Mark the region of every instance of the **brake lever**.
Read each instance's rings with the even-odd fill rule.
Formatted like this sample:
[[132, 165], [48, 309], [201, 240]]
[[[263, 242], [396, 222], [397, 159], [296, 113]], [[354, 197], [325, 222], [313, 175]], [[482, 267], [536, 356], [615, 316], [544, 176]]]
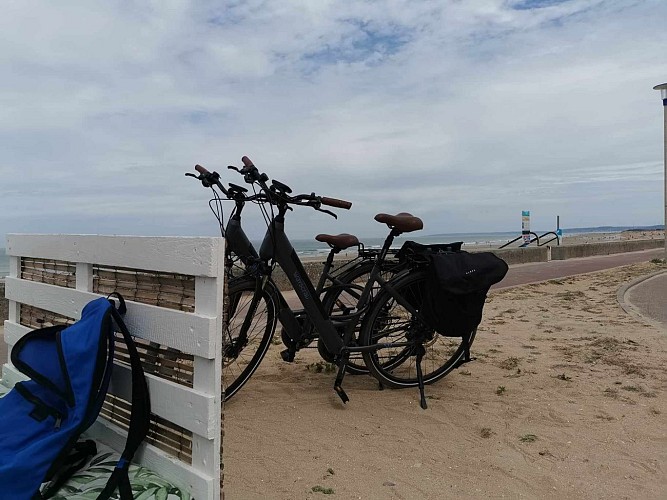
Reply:
[[185, 176], [187, 176], [195, 178], [195, 179], [200, 180], [199, 176], [196, 175], [192, 173], [187, 172], [189, 173], [185, 173]]
[[230, 165], [226, 168], [233, 170], [234, 170], [241, 174], [244, 173], [238, 167], [231, 165]]
[[336, 219], [337, 219], [337, 215], [334, 213], [328, 210], [319, 208], [315, 208], [315, 210], [325, 213], [332, 216]]

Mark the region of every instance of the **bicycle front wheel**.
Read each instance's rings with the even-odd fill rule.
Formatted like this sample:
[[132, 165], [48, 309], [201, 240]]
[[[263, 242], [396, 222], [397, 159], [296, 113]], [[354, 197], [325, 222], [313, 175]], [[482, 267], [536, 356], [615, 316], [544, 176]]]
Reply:
[[[429, 384], [441, 379], [457, 366], [464, 356], [464, 343], [461, 337], [445, 337], [426, 325], [403, 306], [386, 290], [381, 290], [366, 317], [361, 332], [360, 343], [364, 346], [380, 343], [393, 344], [408, 344], [401, 346], [388, 346], [373, 352], [364, 353], [363, 358], [371, 374], [387, 387], [396, 388], [414, 387], [418, 385], [416, 363], [416, 347], [420, 342], [426, 350], [421, 362], [424, 383]], [[396, 293], [419, 312], [426, 289], [427, 274], [423, 271], [413, 271], [390, 282]], [[471, 345], [476, 332], [472, 330], [469, 341]]]
[[[226, 304], [227, 322], [223, 335], [223, 376], [224, 400], [227, 401], [238, 392], [256, 370], [268, 350], [276, 325], [275, 304], [271, 295], [267, 289], [263, 291], [256, 306], [252, 308], [252, 300], [255, 294], [255, 280], [241, 280], [236, 283], [230, 283], [228, 294], [228, 300]], [[245, 320], [250, 315], [250, 325], [244, 334], [242, 327]]]

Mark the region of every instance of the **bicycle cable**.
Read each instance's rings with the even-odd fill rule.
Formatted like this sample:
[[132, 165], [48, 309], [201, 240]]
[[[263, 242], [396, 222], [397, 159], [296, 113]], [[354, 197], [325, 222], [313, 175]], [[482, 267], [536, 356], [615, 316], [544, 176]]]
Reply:
[[209, 207], [216, 218], [219, 224], [220, 231], [223, 238], [225, 237], [224, 222], [224, 211], [222, 201], [222, 199], [219, 194], [212, 185], [211, 189], [213, 193], [213, 198], [209, 200]]

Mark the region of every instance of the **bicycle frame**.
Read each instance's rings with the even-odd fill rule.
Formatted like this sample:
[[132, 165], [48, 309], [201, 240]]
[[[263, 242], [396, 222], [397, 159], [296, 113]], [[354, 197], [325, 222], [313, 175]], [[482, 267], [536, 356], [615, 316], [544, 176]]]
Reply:
[[[349, 338], [349, 333], [342, 340], [337, 331], [337, 326], [344, 326], [347, 332], [353, 331], [370, 301], [371, 292], [375, 283], [390, 293], [401, 305], [414, 314], [418, 314], [414, 307], [395, 292], [391, 286], [381, 275], [381, 265], [389, 251], [390, 244], [397, 234], [392, 230], [379, 254], [368, 281], [364, 287], [359, 298], [356, 312], [333, 321], [325, 312], [318, 294], [285, 232], [284, 228], [286, 208], [279, 206], [279, 212], [270, 223], [258, 254], [241, 227], [241, 214], [244, 202], [237, 201], [237, 211], [229, 220], [225, 234], [229, 249], [239, 257], [243, 263], [251, 267], [259, 262], [265, 264], [261, 270], [253, 269], [250, 273], [257, 279], [258, 291], [267, 286], [270, 269], [267, 263], [272, 260], [279, 264], [302, 303], [307, 317], [319, 334], [328, 351], [336, 356], [344, 352], [360, 352], [377, 349], [386, 345], [359, 347], [349, 347], [345, 345]], [[278, 317], [288, 336], [295, 342], [299, 342], [306, 331], [299, 322], [280, 291], [276, 287], [273, 294], [278, 304]], [[260, 295], [256, 293], [256, 299], [251, 303], [250, 310], [254, 311]], [[319, 290], [327, 276], [324, 272], [318, 284]]]

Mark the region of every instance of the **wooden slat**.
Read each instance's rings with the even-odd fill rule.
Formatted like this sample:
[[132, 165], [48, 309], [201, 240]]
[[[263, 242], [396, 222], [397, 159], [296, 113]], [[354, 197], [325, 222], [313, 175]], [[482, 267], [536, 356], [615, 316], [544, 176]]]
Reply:
[[25, 334], [33, 329], [22, 325], [16, 323], [10, 320], [4, 320], [4, 338], [10, 349]]
[[39, 258], [47, 256], [52, 259], [82, 263], [116, 266], [172, 272], [196, 276], [221, 276], [224, 264], [223, 238], [206, 238], [119, 236], [75, 235], [38, 235], [8, 234], [6, 251], [8, 255]]
[[[195, 312], [215, 317], [217, 321], [217, 330], [222, 332], [223, 306], [223, 277], [218, 278], [198, 277], [196, 281], [196, 303]], [[222, 407], [222, 357], [217, 355], [214, 359], [195, 358], [194, 383], [194, 388], [207, 392], [211, 391], [220, 414]], [[216, 436], [211, 440], [196, 434], [192, 436], [193, 446], [193, 467], [205, 470], [212, 466], [217, 470], [221, 470], [222, 457], [220, 452], [222, 443], [222, 419], [216, 419]], [[217, 336], [216, 348], [219, 353], [222, 349], [222, 336]]]
[[[127, 301], [128, 311], [126, 321], [129, 330], [141, 338], [168, 346], [187, 353], [213, 360], [220, 352], [218, 345], [219, 331], [217, 327], [218, 323], [217, 318], [183, 312]], [[80, 319], [83, 306], [100, 296], [96, 294], [8, 277], [5, 282], [5, 292], [8, 299], [51, 311], [65, 316]]]
[[[192, 432], [211, 439], [219, 432], [217, 419], [219, 403], [214, 395], [191, 389], [165, 379], [150, 374], [146, 374], [148, 384], [152, 412]], [[127, 400], [131, 400], [131, 372], [129, 367], [116, 362], [109, 392]], [[33, 329], [6, 320], [4, 332], [6, 343], [12, 346], [24, 335]]]
[[[179, 351], [140, 339], [135, 337], [135, 342], [140, 359], [145, 372], [186, 387], [193, 387], [194, 371], [194, 356]], [[51, 312], [29, 306], [21, 305], [22, 316], [20, 325], [10, 325], [9, 337], [5, 341], [12, 346], [20, 337], [31, 330], [58, 324], [71, 324], [71, 319], [56, 315]], [[122, 337], [117, 332], [116, 336], [117, 340], [115, 352], [115, 360], [129, 364], [129, 356]]]
[[[218, 409], [215, 396], [191, 389], [182, 386], [146, 373], [152, 412], [192, 432], [211, 439], [219, 432]], [[131, 400], [131, 370], [126, 366], [115, 364], [109, 392], [126, 400]]]
[[[175, 457], [191, 465], [192, 460], [192, 433], [152, 413], [146, 438], [146, 442], [166, 451]], [[131, 403], [121, 398], [108, 394], [101, 411], [101, 415], [127, 432], [131, 418]]]

